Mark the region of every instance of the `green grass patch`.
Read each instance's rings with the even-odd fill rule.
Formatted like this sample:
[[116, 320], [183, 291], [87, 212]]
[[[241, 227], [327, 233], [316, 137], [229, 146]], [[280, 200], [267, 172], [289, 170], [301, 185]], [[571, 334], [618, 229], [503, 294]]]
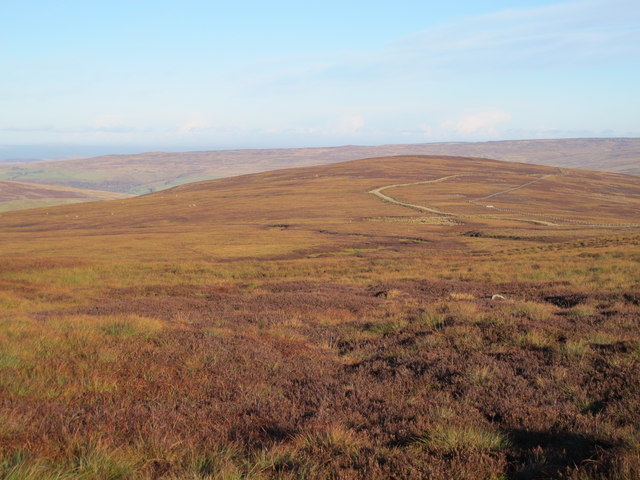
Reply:
[[597, 313], [595, 309], [587, 306], [580, 307], [574, 308], [567, 312], [567, 315], [574, 318], [583, 318], [592, 316]]
[[387, 321], [389, 322], [374, 323], [370, 324], [365, 327], [365, 332], [377, 335], [387, 335], [402, 329], [406, 326], [406, 322], [402, 321]]

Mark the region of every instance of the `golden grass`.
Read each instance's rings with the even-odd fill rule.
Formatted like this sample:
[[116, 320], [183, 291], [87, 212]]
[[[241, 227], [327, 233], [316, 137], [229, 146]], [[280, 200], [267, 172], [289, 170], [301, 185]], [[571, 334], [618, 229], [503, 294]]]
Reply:
[[459, 426], [451, 424], [437, 424], [430, 429], [427, 433], [415, 440], [417, 444], [432, 449], [448, 451], [469, 450], [475, 450], [485, 452], [498, 451], [506, 448], [509, 444], [507, 437], [502, 433], [489, 430], [474, 426]]
[[551, 305], [543, 303], [530, 301], [516, 301], [507, 308], [509, 312], [516, 317], [526, 319], [542, 321], [550, 318], [554, 310]]

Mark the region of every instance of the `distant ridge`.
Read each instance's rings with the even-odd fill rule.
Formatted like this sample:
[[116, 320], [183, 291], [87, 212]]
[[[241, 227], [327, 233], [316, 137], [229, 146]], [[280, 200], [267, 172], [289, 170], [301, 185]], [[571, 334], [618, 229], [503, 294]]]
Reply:
[[640, 175], [640, 138], [591, 138], [580, 139], [496, 141], [475, 143], [463, 142], [368, 146], [345, 146], [317, 148], [256, 149], [200, 151], [173, 153], [155, 152], [127, 155], [110, 155], [91, 158], [6, 165], [0, 166], [0, 179], [136, 194], [147, 193], [191, 182], [287, 168], [328, 164], [365, 158], [404, 155], [443, 155], [477, 157], [508, 161]]

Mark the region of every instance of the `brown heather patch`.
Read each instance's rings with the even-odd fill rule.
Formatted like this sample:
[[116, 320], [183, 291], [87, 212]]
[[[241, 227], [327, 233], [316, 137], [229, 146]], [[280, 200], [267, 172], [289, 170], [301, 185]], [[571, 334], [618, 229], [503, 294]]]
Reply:
[[[6, 428], [3, 444], [7, 452], [37, 444], [31, 454], [61, 468], [79, 460], [64, 446], [74, 438], [92, 439], [118, 465], [132, 455], [131, 476], [168, 476], [197, 468], [214, 472], [250, 472], [257, 467], [265, 476], [298, 475], [373, 477], [432, 475], [434, 479], [453, 471], [463, 472], [461, 479], [505, 473], [516, 478], [544, 474], [554, 476], [565, 469], [614, 468], [636, 468], [623, 449], [634, 446], [634, 434], [629, 431], [638, 410], [633, 393], [638, 381], [633, 345], [612, 341], [629, 337], [629, 331], [609, 326], [606, 331], [611, 343], [603, 342], [604, 333], [595, 338], [574, 318], [557, 315], [550, 331], [549, 319], [523, 318], [506, 310], [501, 321], [492, 321], [493, 304], [477, 301], [478, 327], [457, 316], [434, 326], [418, 318], [438, 292], [461, 286], [403, 284], [404, 291], [427, 292], [422, 295], [380, 299], [365, 288], [308, 284], [275, 284], [256, 296], [250, 291], [217, 292], [216, 286], [200, 290], [211, 294], [196, 308], [189, 302], [200, 298], [192, 288], [150, 289], [154, 297], [137, 297], [136, 290], [127, 292], [141, 300], [155, 299], [155, 318], [168, 317], [163, 329], [151, 336], [139, 335], [124, 327], [119, 315], [150, 314], [151, 304], [132, 302], [124, 289], [116, 309], [96, 303], [91, 316], [77, 319], [90, 325], [87, 335], [76, 327], [60, 331], [55, 318], [31, 323], [34, 333], [22, 336], [16, 352], [4, 354], [4, 381], [39, 363], [38, 355], [25, 358], [18, 352], [34, 350], [41, 331], [50, 331], [42, 360], [49, 359], [20, 391], [6, 383], [2, 412], [14, 419]], [[326, 319], [313, 314], [335, 297], [334, 308], [348, 313], [344, 322], [326, 324]], [[554, 339], [552, 345], [518, 344], [517, 338], [539, 334]], [[168, 318], [187, 310], [197, 321], [181, 322]], [[436, 424], [433, 410], [450, 409], [453, 413]], [[591, 342], [577, 356], [570, 343]], [[243, 298], [258, 317], [239, 311]], [[366, 337], [353, 336], [354, 328], [374, 331]], [[361, 358], [355, 363], [340, 361], [342, 355]], [[271, 334], [272, 325], [281, 327], [279, 336]], [[222, 445], [229, 445], [229, 454], [218, 453]], [[162, 458], [149, 465], [144, 458]], [[569, 339], [557, 338], [557, 329]], [[471, 458], [479, 470], [469, 468]], [[288, 295], [298, 289], [298, 299]], [[289, 319], [304, 314], [296, 323]], [[94, 457], [95, 451], [81, 453]]]

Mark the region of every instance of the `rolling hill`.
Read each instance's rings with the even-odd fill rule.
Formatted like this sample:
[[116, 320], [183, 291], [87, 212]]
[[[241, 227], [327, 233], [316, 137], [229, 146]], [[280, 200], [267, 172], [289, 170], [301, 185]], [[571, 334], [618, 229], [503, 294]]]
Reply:
[[0, 181], [0, 212], [77, 203], [105, 200], [121, 199], [131, 197], [127, 194], [83, 189], [51, 185], [43, 185], [20, 182], [8, 181]]
[[286, 168], [327, 164], [357, 159], [397, 155], [444, 155], [480, 157], [569, 168], [579, 168], [640, 175], [640, 139], [607, 139], [532, 140], [476, 143], [446, 143], [403, 145], [363, 146], [349, 146], [326, 148], [272, 149], [258, 150], [229, 150], [175, 153], [157, 152], [132, 155], [114, 155], [83, 159], [22, 164], [0, 165], [0, 179], [11, 180], [137, 194], [146, 193], [200, 180], [219, 178]]
[[640, 319], [640, 182], [637, 176], [463, 157], [397, 156], [282, 170], [186, 184], [135, 198], [2, 213], [0, 222], [0, 474], [12, 478], [207, 478], [486, 479], [583, 478], [633, 479], [640, 473], [639, 441]]

